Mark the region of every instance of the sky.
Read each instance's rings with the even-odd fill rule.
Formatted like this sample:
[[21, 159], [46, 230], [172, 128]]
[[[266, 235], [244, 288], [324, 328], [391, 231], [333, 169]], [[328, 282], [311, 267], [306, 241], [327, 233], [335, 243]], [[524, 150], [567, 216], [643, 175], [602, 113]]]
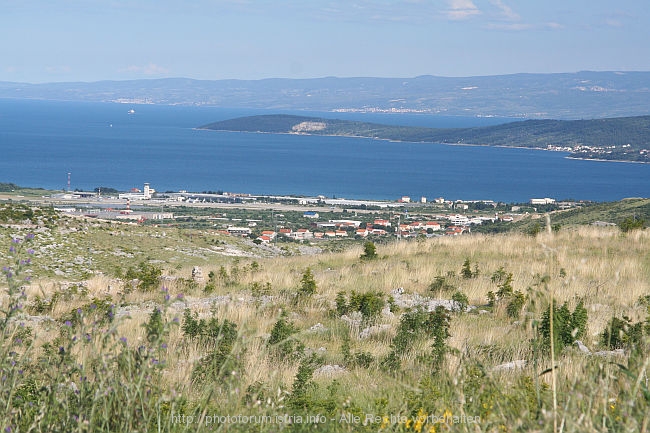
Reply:
[[650, 9], [643, 0], [325, 0], [0, 0], [0, 81], [39, 83], [46, 82], [92, 81], [176, 77], [210, 80], [237, 79], [341, 77], [410, 77], [429, 75], [457, 77], [501, 74], [594, 71], [650, 71]]

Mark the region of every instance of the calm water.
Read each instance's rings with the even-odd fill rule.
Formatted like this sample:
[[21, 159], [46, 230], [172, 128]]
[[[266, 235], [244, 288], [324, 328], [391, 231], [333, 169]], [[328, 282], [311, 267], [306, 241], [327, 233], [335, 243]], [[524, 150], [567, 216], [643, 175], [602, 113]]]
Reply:
[[[258, 194], [294, 194], [394, 200], [402, 195], [470, 199], [491, 199], [512, 202], [538, 197], [568, 198], [608, 201], [634, 196], [650, 197], [650, 165], [571, 160], [562, 153], [517, 149], [401, 143], [364, 139], [199, 131], [193, 128], [213, 121], [263, 112], [214, 108], [35, 101], [0, 100], [0, 181], [56, 189], [65, 189], [68, 172], [72, 173], [72, 188], [87, 189], [104, 186], [125, 190], [148, 182], [159, 191], [186, 189], [193, 191], [220, 190]], [[479, 126], [504, 122], [509, 119], [484, 119], [415, 115], [308, 113], [326, 117], [347, 118], [387, 123], [441, 127]]]

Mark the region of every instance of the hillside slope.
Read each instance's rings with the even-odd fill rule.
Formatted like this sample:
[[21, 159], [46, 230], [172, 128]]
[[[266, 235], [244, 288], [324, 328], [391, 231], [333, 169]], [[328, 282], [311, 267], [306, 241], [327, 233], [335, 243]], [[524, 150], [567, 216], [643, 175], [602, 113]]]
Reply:
[[650, 162], [650, 116], [646, 116], [567, 121], [557, 120], [530, 120], [485, 127], [444, 129], [390, 125], [325, 118], [276, 114], [244, 117], [211, 123], [199, 128], [224, 131], [308, 134], [363, 137], [412, 142], [422, 142], [535, 148], [570, 152], [571, 156], [578, 158], [646, 162]]

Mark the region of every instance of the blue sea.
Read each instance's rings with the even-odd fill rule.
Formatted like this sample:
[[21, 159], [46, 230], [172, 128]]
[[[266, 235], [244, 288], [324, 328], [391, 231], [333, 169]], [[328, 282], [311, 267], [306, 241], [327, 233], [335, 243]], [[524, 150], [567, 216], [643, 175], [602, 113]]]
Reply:
[[[650, 165], [567, 159], [564, 153], [525, 149], [394, 142], [366, 139], [205, 131], [194, 128], [214, 121], [247, 115], [271, 113], [266, 111], [225, 108], [68, 102], [0, 99], [0, 182], [11, 182], [24, 186], [65, 189], [69, 172], [73, 189], [89, 190], [102, 186], [126, 190], [148, 182], [159, 191], [223, 191], [265, 194], [321, 195], [341, 198], [396, 199], [402, 196], [475, 200], [489, 199], [507, 202], [523, 202], [535, 197], [604, 201], [650, 196]], [[308, 113], [276, 110], [271, 112], [351, 119], [392, 124], [443, 127], [482, 126], [506, 122], [512, 119], [437, 116], [420, 114]]]

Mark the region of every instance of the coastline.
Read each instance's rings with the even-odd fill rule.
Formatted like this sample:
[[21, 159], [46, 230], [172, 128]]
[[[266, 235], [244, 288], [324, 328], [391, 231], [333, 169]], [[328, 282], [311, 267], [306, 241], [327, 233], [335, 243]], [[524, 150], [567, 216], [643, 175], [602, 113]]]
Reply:
[[650, 162], [637, 161], [625, 160], [605, 159], [587, 158], [583, 158], [571, 156], [566, 156], [565, 159], [580, 160], [588, 161], [607, 162], [629, 163], [642, 164], [650, 164]]
[[497, 145], [465, 143], [452, 143], [425, 141], [408, 141], [377, 137], [372, 137], [353, 135], [331, 134], [314, 134], [302, 132], [298, 133], [288, 132], [247, 131], [229, 130], [222, 130], [196, 127], [192, 129], [218, 132], [241, 133], [261, 134], [282, 135], [314, 136], [321, 137], [355, 138], [386, 141], [388, 142], [401, 143], [426, 144], [458, 146], [479, 147], [487, 147], [532, 150], [551, 152], [563, 152], [568, 154], [565, 159], [602, 162], [616, 162], [623, 163], [650, 164], [650, 162], [612, 159], [585, 158], [575, 157], [569, 152], [565, 151], [559, 151], [536, 147]]

